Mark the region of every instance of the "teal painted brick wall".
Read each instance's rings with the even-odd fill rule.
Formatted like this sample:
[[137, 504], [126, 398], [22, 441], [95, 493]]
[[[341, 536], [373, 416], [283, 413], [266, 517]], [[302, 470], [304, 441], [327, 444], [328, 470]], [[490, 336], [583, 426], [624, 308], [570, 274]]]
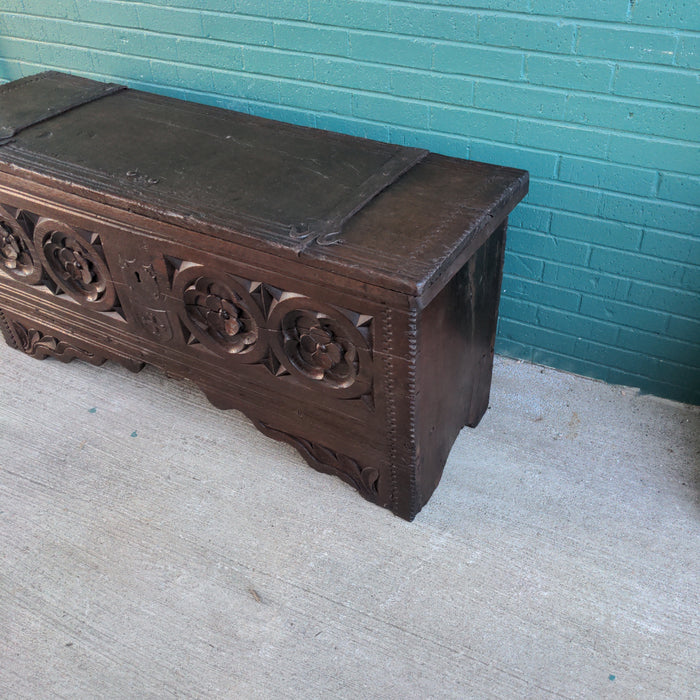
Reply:
[[527, 168], [532, 176], [531, 193], [511, 217], [497, 349], [503, 353], [700, 404], [700, 4], [695, 0], [439, 0], [142, 0], [4, 0], [0, 5], [0, 81], [53, 68], [279, 119], [426, 148], [442, 153]]

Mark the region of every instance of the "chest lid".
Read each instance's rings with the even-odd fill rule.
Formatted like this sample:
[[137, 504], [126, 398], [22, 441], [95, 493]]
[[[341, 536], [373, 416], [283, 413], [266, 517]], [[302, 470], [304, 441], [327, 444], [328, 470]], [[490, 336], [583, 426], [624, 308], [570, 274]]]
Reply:
[[20, 173], [27, 179], [244, 245], [357, 279], [415, 295], [445, 272], [453, 258], [488, 235], [490, 220], [507, 215], [527, 190], [527, 173], [431, 155], [426, 151], [288, 124], [49, 71], [0, 86], [0, 171]]

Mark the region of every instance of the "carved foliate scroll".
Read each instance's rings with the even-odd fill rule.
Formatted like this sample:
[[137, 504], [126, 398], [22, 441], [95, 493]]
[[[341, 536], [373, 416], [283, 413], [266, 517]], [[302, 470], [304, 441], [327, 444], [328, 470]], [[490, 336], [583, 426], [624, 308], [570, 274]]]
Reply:
[[260, 421], [254, 421], [257, 428], [262, 432], [270, 437], [287, 443], [296, 448], [310, 465], [319, 471], [337, 476], [351, 485], [367, 499], [376, 503], [379, 492], [380, 482], [380, 471], [373, 467], [363, 466], [354, 459], [324, 446], [272, 428], [268, 425]]

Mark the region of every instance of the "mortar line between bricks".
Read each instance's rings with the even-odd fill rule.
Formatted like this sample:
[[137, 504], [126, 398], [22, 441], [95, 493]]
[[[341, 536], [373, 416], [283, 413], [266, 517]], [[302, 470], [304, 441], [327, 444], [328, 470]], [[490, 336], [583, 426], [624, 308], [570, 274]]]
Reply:
[[[549, 94], [562, 95], [566, 97], [579, 95], [590, 96], [602, 101], [618, 103], [622, 102], [634, 105], [658, 107], [670, 107], [693, 114], [697, 113], [698, 108], [690, 105], [678, 104], [671, 105], [667, 102], [645, 98], [621, 95], [613, 93], [582, 89], [574, 89], [531, 82], [528, 80], [524, 82], [486, 76], [468, 74], [448, 73], [444, 71], [432, 70], [428, 71], [414, 68], [403, 67], [404, 69], [424, 73], [444, 75], [463, 75], [467, 78], [483, 83], [502, 85], [509, 88], [518, 87]], [[383, 66], [387, 64], [377, 64], [368, 62], [356, 61], [371, 65]], [[538, 55], [540, 54], [527, 54], [527, 56]], [[351, 59], [344, 59], [355, 63]]]
[[571, 55], [576, 55], [578, 52], [578, 48], [579, 32], [580, 24], [576, 23], [572, 34], [572, 39], [570, 51]]
[[637, 243], [636, 252], [642, 252], [646, 236], [648, 229], [644, 227], [641, 232], [641, 234]]
[[[239, 48], [250, 48], [293, 55], [299, 55], [312, 57], [327, 56], [340, 60], [374, 66], [392, 66], [431, 74], [436, 72], [448, 75], [464, 75], [470, 77], [476, 77], [485, 81], [501, 82], [513, 85], [522, 85], [519, 81], [482, 76], [424, 69], [398, 64], [383, 63], [339, 54], [327, 54], [289, 49], [267, 44], [232, 42], [222, 39], [192, 35], [172, 34], [142, 27], [131, 27], [62, 18], [47, 17], [25, 13], [4, 13], [0, 10], [0, 15], [5, 14], [20, 17], [32, 17], [36, 19], [49, 19], [56, 23], [65, 23], [82, 26], [93, 26], [164, 37], [174, 36], [198, 42], [217, 44]], [[525, 49], [439, 39], [428, 37], [416, 37], [415, 35], [386, 33], [391, 36], [402, 37], [434, 44], [438, 42], [445, 44], [477, 49], [499, 51], [516, 54], [523, 53], [527, 56], [557, 57], [565, 60], [584, 61], [599, 64], [609, 64], [614, 61], [617, 65], [663, 69], [695, 75], [697, 71], [688, 67], [606, 58]], [[67, 44], [60, 42], [47, 42], [25, 37], [8, 37], [14, 40], [63, 46], [74, 48], [75, 44]], [[536, 83], [527, 84], [540, 88], [570, 94], [570, 89]], [[616, 96], [620, 99], [630, 99], [642, 102], [657, 103], [668, 106], [664, 101], [622, 96]], [[604, 96], [601, 92], [578, 89], [574, 91], [600, 96]], [[185, 65], [198, 65], [179, 60], [167, 62]], [[118, 54], [122, 56], [141, 56], [145, 58], [155, 58], [138, 54]], [[343, 31], [358, 33], [358, 31], [347, 28], [337, 28]], [[78, 47], [93, 50], [98, 50], [91, 47]], [[361, 35], [372, 33], [362, 30]], [[333, 26], [333, 25], [313, 25], [309, 26]]]
[[[585, 318], [595, 322], [595, 325], [600, 325], [612, 330], [618, 329], [619, 325], [618, 321], [611, 321], [593, 317], [585, 316]], [[565, 315], [572, 313], [566, 310], [549, 306], [545, 304], [528, 302], [532, 306], [537, 310], [549, 311]], [[507, 319], [509, 322], [518, 323], [531, 326], [532, 322], [523, 321], [504, 313], [503, 318]], [[559, 333], [566, 334], [566, 332], [550, 326], [543, 325], [538, 322], [534, 327], [541, 328]], [[507, 297], [516, 300], [516, 297]]]
[[[157, 90], [170, 89], [183, 94], [210, 97], [238, 101], [248, 114], [255, 106], [279, 108], [315, 117], [324, 116], [346, 119], [362, 124], [390, 128], [409, 129], [417, 133], [423, 133], [429, 136], [444, 136], [464, 142], [472, 141], [532, 152], [537, 154], [552, 155], [551, 150], [525, 144], [493, 140], [414, 126], [390, 124], [351, 114], [346, 114], [265, 101], [202, 90], [167, 85], [146, 80], [134, 79], [130, 76], [120, 76], [116, 74], [107, 75], [94, 71], [81, 70], [81, 74], [101, 79], [111, 79], [115, 77], [133, 82], [141, 88], [151, 87]], [[620, 161], [611, 161], [604, 159], [597, 159], [579, 153], [561, 152], [565, 157], [584, 158], [606, 165], [618, 165], [625, 167], [644, 169], [644, 167]], [[23, 59], [5, 59], [5, 63], [14, 63], [46, 70], [46, 65]], [[688, 173], [666, 170], [664, 172], [686, 177]], [[53, 68], [71, 70], [71, 66], [63, 67], [59, 64], [52, 64]], [[642, 139], [646, 136], [632, 132], [623, 132]], [[571, 128], [583, 128], [569, 123], [562, 123], [563, 126]], [[673, 200], [659, 199], [663, 202], [677, 203]], [[655, 141], [664, 141], [663, 137], [655, 137]], [[618, 192], [614, 190], [607, 190], [611, 192]], [[649, 141], [652, 137], [646, 137]], [[382, 93], [378, 94], [388, 97]]]
[[680, 34], [676, 34], [674, 48], [673, 52], [672, 63], [673, 67], [677, 67], [677, 62], [678, 52], [680, 45]]
[[[533, 204], [526, 201], [527, 205], [551, 211], [554, 213], [562, 213], [603, 223], [608, 221], [612, 221], [616, 223], [623, 223], [641, 230], [647, 230], [651, 232], [676, 236], [694, 241], [698, 241], [698, 236], [691, 233], [673, 231], [652, 226], [627, 222], [623, 222], [605, 217], [601, 217], [579, 212], [574, 212], [570, 210], [557, 209], [553, 207], [546, 205]], [[606, 190], [618, 194], [624, 195], [626, 193], [619, 193], [614, 191]], [[664, 202], [669, 200], [658, 200]], [[675, 204], [675, 202], [670, 203]]]
[[[608, 166], [629, 168], [650, 173], [657, 172], [655, 168], [618, 162], [608, 160], [604, 158], [598, 158], [577, 154], [573, 154], [543, 149], [533, 146], [529, 146], [518, 144], [511, 144], [484, 138], [470, 137], [463, 138], [471, 138], [476, 142], [496, 145], [508, 148], [514, 148], [525, 151], [531, 151], [539, 155], [544, 154], [557, 154], [562, 160], [572, 158], [588, 161], [593, 165], [597, 166], [601, 165]], [[696, 179], [700, 180], [700, 176], [695, 176], [673, 171], [662, 170], [662, 172], [667, 174], [676, 175], [680, 174], [691, 179]], [[567, 184], [573, 184], [566, 181], [557, 179], [557, 181]], [[607, 190], [613, 192], [620, 192], [617, 190]], [[545, 180], [548, 178], [538, 178]], [[540, 205], [530, 205], [533, 206], [542, 206]]]
[[[146, 80], [135, 80], [141, 86], [151, 86], [157, 89], [172, 87], [179, 92], [194, 95], [233, 99], [244, 103], [248, 109], [254, 105], [281, 107], [311, 114], [315, 116], [331, 116], [349, 119], [370, 125], [391, 127], [392, 125], [385, 122], [377, 121], [354, 115], [348, 115], [311, 109], [235, 96], [204, 90], [197, 90], [183, 87], [171, 86]], [[552, 154], [550, 150], [522, 144], [504, 142], [441, 131], [436, 129], [395, 125], [401, 128], [408, 128], [420, 133], [424, 133], [428, 136], [433, 135], [449, 136], [458, 140], [468, 142], [470, 139], [479, 143], [490, 144], [532, 152], [538, 154]], [[628, 167], [643, 170], [651, 170], [640, 166], [624, 164], [574, 153], [563, 153], [559, 157], [570, 157], [583, 159], [595, 163], [610, 166]], [[44, 68], [43, 64], [17, 59], [8, 59], [8, 62], [22, 63], [26, 65]], [[81, 71], [81, 73], [100, 78], [106, 78], [104, 74], [94, 71]], [[659, 202], [666, 202], [688, 207], [692, 205], [676, 202], [672, 199], [658, 198]], [[667, 173], [686, 176], [687, 174], [668, 170], [663, 171]], [[373, 93], [368, 91], [368, 95], [377, 95], [389, 97], [382, 93]], [[319, 84], [322, 88], [333, 89], [333, 86]], [[221, 69], [212, 68], [213, 71], [230, 73]], [[567, 122], [563, 124], [572, 128], [578, 128]], [[544, 182], [552, 182], [557, 181], [540, 178]], [[613, 193], [618, 193], [618, 190], [604, 190]], [[469, 107], [482, 113], [487, 111]], [[634, 132], [623, 132], [632, 133], [636, 136], [644, 137]], [[650, 198], [639, 197], [641, 199], [654, 200]], [[432, 103], [436, 105], [441, 105], [447, 103]], [[410, 99], [397, 97], [397, 99], [411, 100]], [[531, 119], [539, 122], [546, 121]], [[687, 176], [693, 178], [692, 174]], [[431, 104], [426, 101], [426, 105]]]
[[[469, 74], [455, 73], [408, 67], [395, 64], [386, 64], [352, 59], [330, 54], [314, 54], [306, 52], [296, 52], [274, 47], [221, 42], [217, 42], [242, 50], [251, 48], [266, 52], [292, 56], [303, 56], [311, 58], [328, 57], [339, 62], [384, 68], [392, 67], [430, 77], [437, 75], [462, 77], [474, 85], [478, 83], [502, 85], [509, 88], [521, 88], [552, 95], [593, 97], [604, 102], [656, 108], [668, 108], [668, 104], [663, 101], [609, 94], [585, 90], [573, 90], [534, 83], [525, 83]], [[256, 76], [264, 80], [287, 81], [295, 84], [318, 85], [327, 88], [357, 92], [356, 88], [326, 83], [316, 80], [302, 79], [279, 75], [225, 68], [181, 60], [171, 61], [136, 53], [125, 55], [116, 50], [106, 49], [97, 49], [90, 47], [13, 37], [13, 41], [29, 43], [33, 46], [37, 44], [82, 50], [105, 55], [141, 59], [169, 65], [176, 65], [193, 68], [201, 68], [227, 75], [239, 75], [249, 78]], [[450, 106], [463, 109], [481, 109], [472, 105], [463, 105], [452, 102], [441, 102], [394, 95], [383, 91], [361, 90], [364, 92], [392, 98], [411, 100], [417, 104], [421, 103]], [[522, 114], [515, 115], [504, 112], [492, 112], [495, 114], [546, 122], [554, 122], [587, 129], [596, 129], [600, 131], [610, 131], [602, 127], [583, 123], [539, 118]], [[646, 134], [636, 131], [615, 130], [619, 133], [625, 133], [693, 144], [693, 141], [652, 134]], [[697, 108], [686, 105], [672, 105], [673, 109], [682, 114], [687, 112], [689, 116], [697, 112]], [[217, 96], [223, 93], [210, 92]]]
[[[535, 309], [540, 308], [544, 310], [562, 314], [569, 314], [574, 313], [569, 309], [550, 305], [542, 302], [530, 301], [519, 296], [514, 296], [504, 289], [503, 298], [527, 305]], [[656, 335], [656, 331], [640, 330], [637, 326], [624, 324], [619, 318], [612, 321], [588, 314], [580, 309], [578, 313], [585, 319], [599, 323], [607, 327], [611, 326], [637, 330], [641, 332]], [[499, 317], [509, 321], [527, 326], [532, 324], [530, 322], [508, 315], [507, 308], [503, 312], [499, 311]], [[665, 311], [658, 311], [657, 316], [664, 320], [664, 328], [668, 328], [671, 318], [678, 315]], [[603, 301], [611, 301], [607, 298], [581, 292], [582, 297], [595, 299]], [[685, 345], [695, 346], [700, 344], [691, 342], [671, 336], [674, 341], [679, 340]], [[616, 300], [611, 300], [615, 303], [636, 308], [640, 308], [632, 303]], [[548, 287], [559, 290], [569, 290], [564, 286], [545, 283]], [[519, 280], [533, 282], [525, 278], [515, 278]], [[697, 319], [687, 318], [684, 320], [697, 321]], [[562, 333], [565, 331], [556, 331]]]
[[[614, 273], [598, 267], [592, 267], [588, 261], [577, 265], [570, 263], [562, 263], [557, 260], [540, 256], [535, 257], [519, 250], [515, 250], [511, 248], [507, 254], [517, 256], [528, 261], [548, 263], [562, 265], [567, 268], [583, 271], [618, 281], [650, 285], [656, 288], [664, 288], [664, 285], [643, 278], [626, 276], [619, 273]], [[527, 281], [534, 284], [541, 284], [571, 291], [575, 291], [568, 287], [557, 285], [547, 281], [543, 278], [524, 277], [514, 272], [509, 272], [508, 276]], [[584, 296], [599, 299], [603, 301], [612, 301], [620, 303], [632, 303], [619, 299], [611, 299], [607, 296], [589, 291], [584, 291], [575, 290]], [[694, 290], [682, 287], [675, 287], [669, 290], [666, 286], [666, 291], [678, 292], [692, 294]], [[684, 316], [685, 319], [699, 321], [695, 316]], [[596, 248], [603, 248], [593, 245], [589, 247], [591, 251]], [[675, 316], [682, 316], [674, 311]]]
[[[610, 156], [611, 146], [613, 135], [613, 130], [609, 129], [606, 137], [605, 144], [603, 151], [606, 161], [610, 162]], [[655, 139], [659, 139], [660, 137], [654, 135]], [[638, 132], [635, 132], [635, 135], [639, 136]]]
[[[697, 146], [697, 142], [692, 140], [680, 139], [666, 137], [654, 134], [645, 134], [638, 132], [607, 128], [581, 124], [552, 119], [543, 119], [529, 116], [519, 115], [513, 117], [522, 120], [529, 121], [545, 125], [556, 125], [610, 135], [630, 135], [646, 139], [650, 141], [661, 142], [672, 145], [689, 146]], [[496, 115], [503, 115], [507, 113], [491, 112]], [[579, 154], [573, 154], [582, 157], [591, 157]], [[488, 110], [477, 110], [486, 112]], [[472, 108], [476, 110], [479, 108]]]
[[[630, 250], [622, 249], [618, 246], [595, 242], [588, 242], [592, 249], [599, 249], [612, 252], [618, 255], [632, 255], [643, 258], [649, 262], [658, 261], [658, 255], [651, 254], [643, 252], [640, 247]], [[530, 228], [514, 226], [508, 228], [516, 231], [520, 231], [535, 236], [553, 237], [559, 240], [569, 243], [577, 243], [583, 245], [587, 242], [576, 238], [549, 231], [545, 232]], [[693, 270], [699, 266], [694, 263], [668, 259], [667, 263], [677, 265], [686, 269]], [[569, 265], [588, 270], [592, 269], [586, 264], [578, 265], [575, 263], [566, 263]], [[548, 258], [537, 258], [526, 253], [517, 252], [518, 254], [536, 260], [548, 260]], [[626, 279], [630, 279], [628, 277], [614, 273], [606, 272], [605, 274]], [[679, 289], [683, 290], [683, 288], [676, 285], [672, 287], [666, 287], [669, 289]], [[603, 222], [609, 221], [609, 219], [604, 219]], [[555, 260], [550, 260], [553, 262], [560, 262]], [[658, 286], [664, 286], [662, 283]], [[693, 291], [689, 289], [685, 291]]]
[[[543, 184], [556, 183], [564, 187], [570, 187], [593, 193], [602, 192], [610, 193], [619, 195], [629, 199], [646, 202], [663, 203], [667, 201], [654, 196], [649, 197], [623, 192], [616, 190], [610, 190], [597, 185], [590, 185], [578, 184], [566, 181], [557, 180], [535, 176], [531, 176], [530, 182]], [[700, 205], [693, 205], [680, 202], [670, 201], [675, 207], [687, 210], [689, 212], [700, 213]], [[549, 209], [556, 210], [556, 207], [545, 205], [538, 206], [545, 206]], [[526, 202], [533, 206], [538, 205], [530, 201]], [[609, 219], [610, 217], [598, 217], [597, 218]]]
[[[497, 112], [470, 106], [462, 106], [449, 104], [448, 106], [461, 109], [466, 113], [471, 111], [490, 116], [509, 117], [519, 121], [533, 122], [547, 126], [552, 125], [604, 134], [609, 136], [614, 135], [631, 136], [675, 146], [697, 146], [696, 142], [636, 132], [610, 129], [557, 120], [548, 120], [520, 115], [513, 115], [503, 112]], [[567, 156], [596, 160], [609, 165], [623, 165], [627, 167], [644, 167], [615, 161], [611, 161], [607, 159], [594, 159], [590, 156], [568, 151], [555, 151]], [[549, 154], [554, 152], [550, 149], [538, 148], [531, 145], [502, 140], [494, 142], [503, 145], [507, 145], [511, 147], [522, 147], [531, 150]], [[456, 136], [455, 132], [444, 132], [437, 129], [431, 128], [428, 133]], [[376, 122], [372, 120], [364, 120], [370, 123], [382, 124], [386, 125], [386, 122]], [[470, 135], [459, 134], [461, 137], [479, 139]], [[389, 98], [394, 97], [383, 93], [375, 93]], [[435, 103], [440, 106], [449, 103]], [[678, 171], [678, 175], [687, 175]], [[402, 98], [410, 100], [412, 98]]]
[[428, 10], [435, 9], [444, 9], [453, 12], [464, 12], [464, 14], [475, 14], [488, 16], [512, 18], [535, 22], [542, 20], [551, 20], [552, 25], [559, 23], [563, 20], [566, 24], [575, 23], [584, 26], [611, 26], [616, 29], [637, 30], [643, 33], [654, 32], [666, 34], [672, 34], [678, 29], [653, 25], [634, 24], [626, 20], [600, 20], [572, 15], [558, 14], [554, 15], [545, 13], [513, 11], [474, 7], [460, 6], [439, 2], [426, 2], [406, 0], [383, 0], [390, 5], [414, 7], [421, 7]]
[[[695, 141], [652, 134], [644, 134], [637, 131], [614, 129], [555, 119], [546, 119], [523, 115], [514, 115], [468, 105], [422, 100], [404, 96], [390, 95], [384, 92], [362, 90], [305, 80], [219, 68], [207, 66], [208, 69], [231, 75], [239, 75], [249, 78], [255, 74], [264, 79], [287, 83], [294, 85], [317, 86], [323, 89], [347, 93], [354, 96], [359, 93], [429, 107], [436, 106], [447, 106], [468, 112], [475, 111], [490, 116], [505, 116], [509, 118], [528, 121], [540, 124], [568, 127], [606, 135], [631, 135], [673, 145], [696, 146]], [[114, 51], [71, 46], [83, 50], [102, 55], [124, 57], [121, 53]], [[170, 65], [174, 62], [142, 56], [129, 55], [129, 57]], [[190, 91], [220, 97], [236, 98], [237, 97], [208, 90]], [[32, 41], [20, 39], [33, 45], [40, 44], [50, 46], [68, 46], [51, 42]], [[154, 86], [188, 90], [177, 86], [171, 86], [153, 81], [148, 83]], [[199, 67], [199, 64], [191, 64], [181, 61], [176, 63], [184, 66]], [[616, 98], [616, 101], [624, 101], [625, 98]]]
[[[328, 116], [344, 118], [375, 126], [406, 128], [428, 135], [446, 136], [465, 141], [471, 139], [481, 142], [516, 148], [521, 148], [538, 153], [551, 155], [551, 150], [513, 142], [496, 141], [434, 129], [408, 125], [396, 125], [351, 114], [323, 111], [311, 108], [229, 95], [206, 90], [200, 90], [168, 85], [147, 80], [134, 79], [130, 76], [106, 75], [95, 71], [81, 71], [82, 74], [103, 78], [119, 78], [136, 83], [141, 87], [151, 87], [157, 90], [165, 88], [177, 91], [181, 94], [195, 95], [222, 99], [237, 100], [245, 105], [248, 112], [256, 106], [281, 108], [315, 116]], [[609, 131], [602, 128], [593, 128], [567, 122], [559, 122], [552, 120], [541, 120], [520, 116], [516, 119], [549, 125], [558, 124], [566, 128], [582, 129], [597, 132], [602, 132], [610, 135]], [[695, 145], [694, 142], [686, 142], [674, 139], [621, 131], [616, 133], [677, 145]], [[22, 59], [7, 59], [7, 62], [13, 62], [45, 69], [46, 65]], [[461, 107], [461, 109], [500, 116], [504, 113], [493, 112], [472, 107]], [[598, 159], [601, 163], [609, 165], [623, 165], [627, 167], [641, 167], [631, 164], [614, 162], [604, 159]], [[588, 156], [573, 152], [561, 152], [566, 156], [596, 160]], [[334, 89], [335, 87], [308, 81], [307, 85], [318, 85], [323, 89]], [[368, 95], [384, 97], [388, 99], [394, 97], [381, 93], [367, 92]], [[349, 88], [335, 88], [340, 92], [347, 92], [354, 94]], [[222, 69], [211, 68], [220, 72], [231, 73]], [[433, 103], [438, 106], [450, 103]], [[677, 174], [684, 176], [687, 174], [678, 171]], [[658, 200], [674, 203], [674, 200]], [[412, 98], [398, 98], [407, 101]], [[61, 68], [60, 64], [51, 67]], [[431, 103], [423, 102], [427, 107]], [[65, 70], [71, 70], [69, 65]], [[672, 173], [677, 171], [666, 171]]]
[[[463, 7], [439, 2], [434, 3], [416, 2], [409, 0], [384, 0], [386, 5], [400, 7], [411, 7], [424, 8], [428, 10], [448, 10], [455, 13], [469, 15], [476, 14], [497, 17], [508, 17], [529, 21], [547, 20], [554, 24], [558, 24], [563, 20], [567, 23], [576, 23], [583, 26], [587, 25], [594, 26], [613, 26], [618, 29], [637, 30], [643, 33], [654, 32], [671, 34], [675, 32], [676, 28], [637, 24], [631, 23], [627, 17], [625, 21], [607, 20], [600, 20], [572, 15], [555, 15], [544, 13], [514, 11], [484, 8]], [[183, 12], [216, 15], [227, 17], [236, 16], [251, 18], [273, 20], [280, 20], [291, 23], [315, 24], [337, 28], [352, 29], [347, 27], [316, 22], [309, 19], [301, 19], [275, 15], [259, 15], [242, 12], [229, 12], [218, 10], [197, 9], [175, 4], [169, 4], [164, 11], [173, 8]], [[137, 0], [129, 0], [129, 4], [137, 7], [144, 6], [163, 10], [164, 6]]]
[[[525, 253], [510, 251], [512, 253], [534, 261], [557, 264], [578, 272], [593, 273], [603, 275], [612, 279], [652, 286], [665, 292], [691, 294], [695, 291], [677, 286], [670, 286], [663, 283], [649, 281], [631, 277], [617, 273], [578, 264], [530, 256]], [[509, 272], [508, 276], [535, 284], [549, 286], [592, 297], [607, 301], [627, 304], [639, 308], [638, 304], [618, 299], [610, 299], [609, 297], [591, 292], [580, 292], [561, 285], [557, 285], [543, 280], [535, 280], [530, 277], [525, 277]], [[698, 321], [698, 317], [686, 315], [674, 308], [673, 315], [686, 320]], [[661, 313], [670, 313], [657, 307], [645, 307]], [[596, 244], [595, 247], [610, 249]], [[620, 250], [611, 249], [616, 253]]]
[[[672, 389], [678, 389], [679, 385], [673, 383], [661, 381], [645, 375], [638, 374], [629, 370], [620, 370], [591, 360], [587, 360], [564, 353], [534, 345], [523, 346], [519, 341], [508, 338], [501, 338], [502, 342], [514, 343], [532, 350], [541, 352], [546, 355], [569, 360], [579, 365], [582, 363], [590, 367], [596, 367], [605, 371], [605, 376], [594, 376], [584, 375], [572, 370], [565, 370], [558, 368], [549, 368], [555, 371], [563, 371], [577, 376], [604, 382], [613, 386], [623, 386], [639, 390], [639, 385], [631, 384], [623, 384], [618, 381], [608, 381], [607, 378], [612, 370], [624, 376], [628, 376], [630, 381], [640, 380], [648, 385], [651, 381], [658, 386], [662, 386]], [[514, 359], [522, 359], [538, 364], [543, 363], [533, 360], [528, 360], [519, 355], [509, 353], [509, 352], [497, 349], [497, 354]]]
[[[664, 334], [668, 334], [670, 330], [672, 317], [671, 314], [668, 314], [664, 324], [663, 331]], [[689, 345], [687, 344], [698, 346], [700, 352], [700, 342], [695, 343], [691, 342], [684, 338], [676, 338], [673, 336], [671, 336], [675, 342], [680, 342], [685, 345]]]
[[[515, 54], [526, 52], [533, 54], [550, 57], [568, 58], [596, 62], [609, 63], [613, 61], [620, 64], [641, 67], [665, 68], [695, 74], [695, 70], [691, 68], [640, 61], [597, 57], [553, 51], [535, 50], [528, 48], [463, 41], [428, 36], [424, 37], [392, 31], [384, 31], [364, 29], [299, 20], [281, 20], [287, 23], [311, 28], [315, 27], [333, 29], [350, 34], [385, 36], [409, 39], [414, 42], [418, 41], [432, 45], [437, 43], [453, 46], [461, 46], [474, 49], [489, 50]], [[0, 10], [0, 14], [4, 14], [74, 24], [82, 26], [95, 26], [119, 30], [134, 31], [168, 37], [174, 37], [232, 45], [240, 45], [226, 40], [190, 35], [177, 34], [150, 29], [139, 26], [135, 27], [56, 17], [20, 12], [4, 12]], [[325, 55], [342, 57], [342, 54], [321, 54], [283, 49], [270, 45], [258, 44], [239, 44], [243, 46], [258, 47], [264, 49], [275, 49], [301, 55]], [[237, 16], [242, 18], [274, 23], [278, 18], [256, 15], [237, 14], [224, 16]], [[669, 34], [675, 34], [678, 30], [669, 30]], [[363, 61], [359, 58], [354, 58], [358, 63]], [[630, 25], [620, 25], [628, 29]], [[401, 65], [378, 63], [382, 65]], [[583, 26], [586, 22], [578, 22]], [[525, 14], [529, 19], [534, 18]], [[191, 12], [200, 12], [198, 9]]]
[[[574, 338], [593, 345], [601, 349], [614, 350], [618, 352], [637, 354], [638, 351], [618, 345], [612, 345], [596, 340], [554, 329], [548, 327], [520, 321], [506, 317], [509, 323], [526, 328], [530, 328], [541, 329], [554, 334], [568, 338]], [[693, 370], [697, 369], [690, 365], [666, 358], [656, 354], [649, 353], [647, 357], [657, 360], [662, 361], [671, 365], [680, 370], [687, 369]], [[610, 367], [627, 372], [631, 371], [610, 362]], [[587, 316], [581, 312], [581, 315], [587, 318], [596, 318]], [[580, 357], [576, 359], [584, 361], [590, 361]], [[637, 330], [632, 326], [625, 326], [625, 328], [631, 328]], [[657, 334], [648, 332], [653, 335]]]

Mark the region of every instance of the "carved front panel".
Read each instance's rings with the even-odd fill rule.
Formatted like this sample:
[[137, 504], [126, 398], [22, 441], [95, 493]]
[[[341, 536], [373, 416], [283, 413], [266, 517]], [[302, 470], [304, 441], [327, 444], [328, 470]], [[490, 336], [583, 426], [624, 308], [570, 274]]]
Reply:
[[[127, 231], [116, 237], [76, 227], [55, 218], [0, 204], [0, 260], [6, 273], [29, 285], [44, 285], [57, 297], [65, 297], [92, 311], [117, 313], [138, 333], [157, 342], [194, 354], [207, 353], [220, 357], [223, 369], [242, 372], [241, 366], [254, 365], [266, 368], [271, 376], [322, 391], [339, 399], [367, 398], [366, 405], [371, 406], [373, 363], [372, 350], [373, 316], [311, 298], [307, 295], [236, 274], [235, 261], [209, 260], [201, 251], [191, 251], [193, 260], [169, 253], [167, 241], [143, 240]], [[118, 269], [111, 271], [108, 260]]]
[[[78, 337], [60, 331], [74, 326], [61, 321], [32, 321], [23, 313], [5, 310], [3, 331], [11, 344], [36, 358], [52, 356], [65, 361], [77, 358], [97, 364], [111, 358], [136, 370], [144, 360], [195, 380], [217, 406], [239, 408], [249, 413], [261, 430], [296, 447], [312, 466], [345, 479], [370, 500], [387, 503], [392, 491], [390, 478], [380, 465], [385, 463], [384, 409], [376, 410], [375, 359], [382, 373], [386, 361], [374, 357], [374, 338], [379, 329], [377, 315], [348, 308], [334, 297], [332, 303], [306, 285], [281, 283], [279, 275], [268, 279], [263, 270], [254, 276], [236, 262], [234, 250], [229, 260], [196, 248], [140, 234], [117, 224], [85, 223], [84, 217], [37, 211], [0, 205], [0, 263], [3, 271], [56, 308], [83, 315]], [[102, 320], [103, 332], [90, 331], [90, 319]]]
[[[225, 372], [245, 373], [249, 367], [265, 368], [269, 375], [280, 380], [280, 387], [297, 384], [321, 391], [337, 399], [352, 399], [370, 395], [372, 390], [372, 316], [329, 304], [290, 289], [284, 289], [259, 279], [250, 279], [239, 274], [234, 261], [209, 260], [201, 251], [189, 251], [191, 260], [169, 254], [168, 245], [164, 244], [161, 252], [155, 252], [160, 245], [153, 245], [148, 260], [140, 265], [140, 278], [155, 289], [168, 289], [160, 295], [143, 296], [141, 287], [145, 282], [123, 288], [127, 311], [127, 318], [160, 340], [167, 340], [197, 357], [218, 358], [217, 363]], [[186, 251], [176, 250], [182, 256]]]

